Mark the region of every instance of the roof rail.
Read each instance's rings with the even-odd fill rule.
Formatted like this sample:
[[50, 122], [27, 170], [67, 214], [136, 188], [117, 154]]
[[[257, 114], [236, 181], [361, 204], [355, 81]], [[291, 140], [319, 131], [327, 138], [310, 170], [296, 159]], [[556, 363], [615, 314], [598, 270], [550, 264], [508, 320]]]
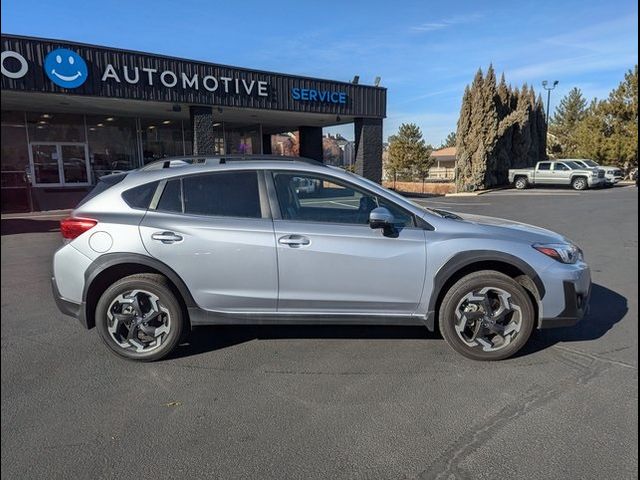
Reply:
[[255, 156], [249, 155], [223, 155], [219, 157], [219, 163], [222, 164], [229, 162], [256, 161], [284, 161], [299, 162], [324, 166], [324, 163], [317, 160], [305, 157], [285, 156], [270, 154], [260, 154]]
[[205, 156], [199, 155], [171, 157], [160, 159], [145, 165], [139, 169], [142, 171], [157, 170], [167, 168], [173, 168], [199, 164], [203, 165], [208, 164], [223, 164], [231, 162], [268, 161], [281, 161], [300, 162], [320, 166], [325, 166], [322, 162], [305, 157], [283, 156], [270, 154], [242, 155], [235, 155], [225, 155]]

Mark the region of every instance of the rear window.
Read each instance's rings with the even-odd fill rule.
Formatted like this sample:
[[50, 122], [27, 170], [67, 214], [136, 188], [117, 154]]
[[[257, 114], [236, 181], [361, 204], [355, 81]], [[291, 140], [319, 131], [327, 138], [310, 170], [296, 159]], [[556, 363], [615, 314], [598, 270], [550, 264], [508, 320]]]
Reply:
[[122, 193], [122, 197], [129, 206], [133, 208], [144, 209], [148, 209], [159, 182], [157, 181], [146, 184], [127, 190]]
[[77, 204], [76, 208], [79, 207], [87, 202], [91, 199], [102, 193], [111, 187], [122, 181], [126, 177], [127, 173], [118, 173], [104, 176], [99, 179], [98, 182], [92, 190]]
[[261, 218], [261, 213], [257, 175], [256, 171], [242, 171], [240, 172], [222, 172], [209, 174], [195, 175], [169, 181], [166, 186], [157, 207], [158, 210], [180, 213], [214, 216], [249, 218]]

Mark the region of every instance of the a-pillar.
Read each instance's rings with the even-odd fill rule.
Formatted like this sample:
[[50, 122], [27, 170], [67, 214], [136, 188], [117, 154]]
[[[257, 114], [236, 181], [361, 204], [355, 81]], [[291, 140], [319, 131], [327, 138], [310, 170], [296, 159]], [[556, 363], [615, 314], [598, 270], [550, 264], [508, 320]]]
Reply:
[[383, 148], [382, 139], [383, 135], [382, 126], [382, 119], [370, 118], [357, 118], [354, 120], [355, 140], [355, 163], [356, 173], [377, 183], [381, 183], [382, 177], [382, 152]]

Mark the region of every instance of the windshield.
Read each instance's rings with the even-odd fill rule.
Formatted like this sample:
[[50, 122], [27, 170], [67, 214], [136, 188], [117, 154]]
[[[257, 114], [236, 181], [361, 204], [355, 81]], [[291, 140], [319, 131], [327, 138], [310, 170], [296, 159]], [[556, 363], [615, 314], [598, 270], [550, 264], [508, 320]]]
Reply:
[[599, 165], [598, 163], [592, 160], [584, 160], [581, 162], [591, 167], [598, 167]]
[[564, 161], [563, 163], [569, 167], [571, 169], [578, 169], [583, 168], [583, 166], [574, 161]]

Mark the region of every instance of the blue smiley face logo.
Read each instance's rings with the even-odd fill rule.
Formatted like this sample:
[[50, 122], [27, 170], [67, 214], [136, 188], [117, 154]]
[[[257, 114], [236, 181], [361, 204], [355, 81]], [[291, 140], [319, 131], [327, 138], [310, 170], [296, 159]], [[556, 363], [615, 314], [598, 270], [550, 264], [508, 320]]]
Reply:
[[44, 68], [46, 74], [54, 84], [64, 88], [75, 88], [83, 84], [87, 80], [88, 70], [85, 61], [75, 52], [71, 50], [61, 48], [52, 51], [45, 57]]

